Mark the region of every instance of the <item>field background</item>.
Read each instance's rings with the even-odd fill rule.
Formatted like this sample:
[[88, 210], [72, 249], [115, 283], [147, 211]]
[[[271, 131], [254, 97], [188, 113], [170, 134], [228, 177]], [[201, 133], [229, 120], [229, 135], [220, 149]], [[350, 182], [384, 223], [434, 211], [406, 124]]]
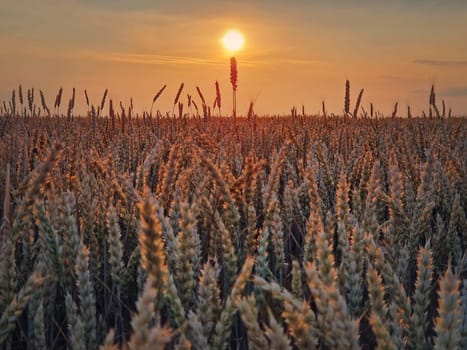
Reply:
[[467, 209], [466, 121], [459, 118], [361, 118], [326, 116], [304, 116], [295, 110], [294, 116], [277, 118], [207, 118], [165, 117], [158, 115], [131, 116], [131, 111], [100, 116], [94, 107], [87, 117], [10, 115], [0, 116], [0, 193], [3, 218], [0, 233], [0, 344], [7, 349], [29, 349], [58, 348], [86, 349], [126, 347], [133, 349], [265, 349], [355, 349], [359, 348], [402, 349], [467, 349]]

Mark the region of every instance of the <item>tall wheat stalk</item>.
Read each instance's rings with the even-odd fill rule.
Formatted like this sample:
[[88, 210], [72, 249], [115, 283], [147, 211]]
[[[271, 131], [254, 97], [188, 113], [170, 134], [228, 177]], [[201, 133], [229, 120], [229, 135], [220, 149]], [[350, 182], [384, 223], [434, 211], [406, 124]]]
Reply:
[[231, 57], [230, 62], [230, 79], [232, 87], [233, 95], [233, 110], [232, 114], [234, 119], [236, 118], [237, 114], [236, 97], [237, 87], [238, 75], [237, 66], [237, 62], [235, 57]]

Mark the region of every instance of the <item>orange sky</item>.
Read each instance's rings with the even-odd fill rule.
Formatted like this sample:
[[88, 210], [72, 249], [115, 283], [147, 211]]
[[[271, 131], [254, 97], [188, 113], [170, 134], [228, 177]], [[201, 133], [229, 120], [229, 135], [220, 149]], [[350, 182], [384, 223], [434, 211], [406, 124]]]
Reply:
[[427, 109], [430, 86], [434, 83], [439, 101], [444, 98], [455, 114], [467, 114], [467, 0], [396, 0], [388, 4], [381, 0], [278, 1], [238, 1], [100, 0], [0, 0], [0, 100], [10, 99], [11, 91], [21, 83], [24, 88], [43, 89], [50, 107], [60, 86], [64, 87], [65, 98], [69, 97], [72, 87], [77, 87], [79, 108], [84, 112], [84, 88], [88, 90], [91, 100], [98, 104], [106, 87], [113, 101], [122, 101], [127, 105], [133, 96], [136, 111], [149, 109], [152, 98], [163, 84], [168, 86], [157, 107], [169, 112], [179, 84], [185, 82], [185, 93], [196, 95], [195, 87], [200, 86], [210, 102], [214, 99], [216, 79], [220, 82], [225, 113], [230, 110], [229, 55], [221, 48], [220, 39], [227, 29], [234, 27], [242, 31], [246, 41], [244, 50], [236, 55], [239, 69], [238, 109], [241, 114], [246, 113], [250, 101], [254, 101], [257, 114], [289, 114], [291, 106], [304, 104], [307, 113], [317, 113], [324, 99], [330, 112], [342, 113], [345, 79], [351, 80], [353, 102], [361, 88], [365, 88], [363, 107], [373, 102], [379, 111], [390, 115], [394, 102], [398, 101], [403, 116], [407, 104], [411, 104], [414, 114]]

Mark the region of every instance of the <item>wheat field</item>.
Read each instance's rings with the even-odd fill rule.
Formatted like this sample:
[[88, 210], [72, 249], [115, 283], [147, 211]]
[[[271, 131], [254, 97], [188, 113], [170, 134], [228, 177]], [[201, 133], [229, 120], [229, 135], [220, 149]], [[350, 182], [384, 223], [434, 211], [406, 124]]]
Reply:
[[188, 115], [179, 100], [183, 83], [176, 96], [172, 114], [132, 114], [132, 106], [115, 111], [111, 100], [105, 109], [107, 90], [99, 106], [90, 105], [87, 93], [88, 116], [73, 116], [75, 90], [66, 113], [60, 113], [61, 90], [51, 112], [41, 92], [42, 116], [34, 103], [34, 91], [4, 106], [0, 120], [0, 191], [2, 220], [0, 231], [0, 347], [7, 349], [460, 349], [467, 349], [467, 156], [466, 118], [447, 117], [445, 111], [430, 108], [430, 116], [399, 118], [396, 104], [392, 119], [366, 114], [351, 113], [347, 95], [344, 116], [327, 115], [305, 116], [293, 109], [290, 117], [256, 117], [251, 106], [248, 117], [218, 117], [206, 105], [199, 89], [203, 109], [187, 104], [194, 115]]

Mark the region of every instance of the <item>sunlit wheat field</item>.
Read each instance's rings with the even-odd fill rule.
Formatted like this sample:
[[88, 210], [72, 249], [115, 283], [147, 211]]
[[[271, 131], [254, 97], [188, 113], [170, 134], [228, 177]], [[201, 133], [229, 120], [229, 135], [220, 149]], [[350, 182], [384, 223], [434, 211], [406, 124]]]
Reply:
[[44, 99], [34, 102], [34, 90], [18, 90], [9, 104], [4, 104], [0, 121], [0, 191], [2, 219], [0, 233], [0, 342], [3, 349], [433, 349], [467, 349], [467, 154], [466, 119], [451, 116], [444, 106], [437, 106], [433, 89], [425, 116], [401, 116], [396, 107], [392, 117], [384, 118], [359, 107], [360, 99], [351, 104], [347, 90], [342, 115], [327, 114], [325, 104], [318, 115], [307, 115], [294, 107], [290, 116], [258, 117], [251, 106], [247, 115], [222, 116], [220, 92], [212, 109], [205, 102], [201, 90], [186, 105], [181, 104], [182, 83], [174, 100], [172, 113], [157, 112], [157, 101], [165, 86], [154, 97], [152, 110], [142, 114], [133, 113], [133, 106], [115, 105], [105, 93], [100, 103], [94, 106], [85, 93], [88, 113], [80, 117], [73, 114], [75, 90], [67, 106], [58, 93], [53, 109]]

